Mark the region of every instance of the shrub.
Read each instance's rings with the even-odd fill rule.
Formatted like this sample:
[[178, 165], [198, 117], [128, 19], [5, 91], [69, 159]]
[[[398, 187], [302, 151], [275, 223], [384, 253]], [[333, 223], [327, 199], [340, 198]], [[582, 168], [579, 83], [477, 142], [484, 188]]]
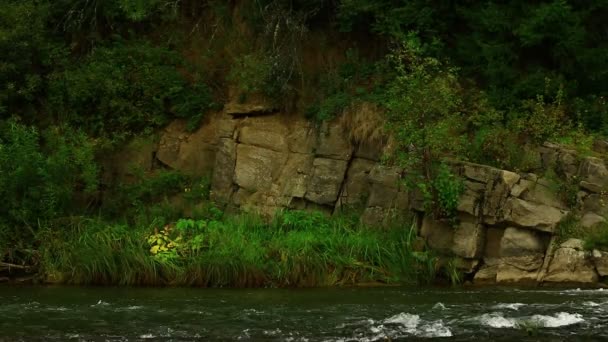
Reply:
[[196, 126], [205, 111], [212, 106], [211, 94], [207, 87], [196, 79], [191, 83], [178, 70], [185, 67], [183, 59], [175, 52], [143, 42], [119, 42], [109, 46], [98, 47], [74, 67], [53, 75], [50, 83], [51, 109], [62, 121], [85, 129], [91, 134], [113, 138], [145, 131], [165, 125], [172, 117], [187, 118], [192, 126]]
[[59, 127], [51, 127], [41, 134], [35, 129], [12, 120], [0, 123], [0, 195], [3, 199], [3, 204], [0, 208], [0, 225], [4, 226], [5, 235], [15, 247], [22, 243], [31, 244], [35, 242], [34, 235], [41, 222], [80, 212], [87, 206], [86, 196], [76, 196], [79, 194], [92, 195], [97, 191], [98, 181], [98, 169], [94, 159], [94, 146], [81, 131]]

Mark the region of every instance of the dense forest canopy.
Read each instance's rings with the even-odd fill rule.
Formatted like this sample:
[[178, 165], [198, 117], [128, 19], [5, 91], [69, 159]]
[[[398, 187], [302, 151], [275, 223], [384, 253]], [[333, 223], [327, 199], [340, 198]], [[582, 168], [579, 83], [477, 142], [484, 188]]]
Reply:
[[[436, 162], [448, 156], [523, 172], [530, 166], [528, 151], [547, 141], [565, 144], [587, 152], [594, 139], [608, 136], [608, 0], [592, 1], [553, 0], [547, 1], [303, 0], [0, 0], [0, 194], [4, 203], [0, 209], [0, 258], [31, 260], [37, 258], [31, 247], [40, 242], [40, 230], [70, 226], [62, 220], [68, 217], [95, 215], [109, 219], [124, 218], [127, 211], [161, 216], [148, 203], [162, 194], [196, 184], [208, 190], [209, 184], [167, 171], [139, 183], [123, 185], [116, 198], [100, 200], [105, 189], [100, 180], [102, 156], [133, 138], [150, 135], [176, 118], [186, 119], [190, 128], [197, 128], [206, 113], [218, 109], [229, 100], [245, 101], [249, 95], [262, 95], [276, 105], [288, 108], [319, 122], [339, 117], [348, 107], [371, 102], [383, 111], [386, 132], [396, 139], [396, 148], [386, 161], [420, 168], [422, 179], [437, 187], [436, 177], [451, 179], [448, 171]], [[312, 65], [306, 54], [313, 50], [329, 54], [332, 46], [342, 50], [332, 63]], [[454, 202], [449, 197], [440, 212], [448, 215]], [[442, 185], [457, 195], [458, 191], [450, 181]], [[165, 211], [163, 219], [176, 219]]]

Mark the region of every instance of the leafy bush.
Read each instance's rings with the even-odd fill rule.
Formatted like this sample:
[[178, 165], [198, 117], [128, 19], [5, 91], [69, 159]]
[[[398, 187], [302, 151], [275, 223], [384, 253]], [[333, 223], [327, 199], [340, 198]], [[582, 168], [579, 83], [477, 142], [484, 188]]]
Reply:
[[61, 45], [56, 43], [51, 37], [46, 27], [46, 23], [48, 15], [48, 6], [39, 4], [33, 1], [9, 1], [5, 0], [0, 3], [2, 10], [0, 14], [0, 62], [0, 104], [0, 118], [6, 118], [10, 115], [21, 114], [32, 116], [36, 114], [39, 97], [43, 94], [46, 88], [45, 77], [54, 60], [62, 55]]
[[0, 124], [0, 195], [3, 199], [3, 204], [0, 208], [0, 221], [4, 226], [4, 231], [10, 235], [10, 240], [16, 246], [21, 243], [34, 243], [34, 234], [41, 222], [80, 212], [82, 207], [87, 205], [86, 197], [81, 196], [77, 197], [79, 193], [92, 195], [97, 191], [98, 179], [98, 169], [94, 159], [94, 146], [81, 131], [59, 127], [50, 127], [41, 135], [36, 129], [11, 120]]
[[381, 62], [374, 63], [363, 59], [355, 49], [348, 49], [345, 54], [345, 61], [334, 69], [320, 71], [319, 89], [315, 89], [313, 102], [306, 110], [307, 117], [319, 121], [330, 120], [339, 115], [347, 108], [357, 101], [382, 102], [380, 98], [382, 91], [382, 77], [378, 76], [384, 73], [383, 67], [386, 66]]
[[452, 217], [456, 214], [456, 210], [461, 196], [464, 191], [464, 185], [463, 181], [453, 174], [447, 165], [443, 164], [439, 166], [439, 167], [435, 177], [433, 180], [433, 188], [437, 195], [437, 207], [439, 211], [439, 215], [443, 217]]
[[212, 106], [211, 94], [204, 84], [195, 80], [192, 84], [178, 71], [185, 66], [183, 60], [177, 53], [161, 47], [156, 47], [146, 42], [114, 43], [114, 45], [96, 48], [75, 67], [53, 75], [50, 85], [52, 111], [62, 120], [98, 136], [120, 137], [120, 134], [132, 134], [163, 126], [172, 117], [187, 118], [194, 127], [202, 117], [203, 113]]

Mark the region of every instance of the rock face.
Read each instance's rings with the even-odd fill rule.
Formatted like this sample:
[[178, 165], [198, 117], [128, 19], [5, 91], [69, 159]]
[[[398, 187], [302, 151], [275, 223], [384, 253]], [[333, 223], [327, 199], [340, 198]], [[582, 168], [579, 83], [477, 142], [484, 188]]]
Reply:
[[543, 280], [544, 282], [555, 283], [595, 284], [598, 280], [598, 277], [590, 253], [583, 250], [583, 241], [575, 239], [570, 239], [562, 244], [555, 252], [546, 275]]
[[[608, 252], [583, 250], [579, 242], [571, 241], [558, 245], [548, 243], [555, 240], [557, 226], [571, 210], [558, 193], [559, 185], [551, 178], [538, 176], [548, 169], [560, 171], [558, 176], [577, 186], [575, 194], [580, 206], [581, 228], [595, 229], [605, 222], [608, 215], [608, 199], [605, 191], [608, 184], [608, 170], [603, 159], [593, 157], [579, 158], [575, 152], [553, 144], [546, 144], [537, 151], [539, 162], [532, 173], [518, 173], [466, 162], [450, 162], [450, 168], [463, 180], [464, 190], [459, 199], [456, 217], [452, 220], [440, 220], [425, 212], [424, 198], [418, 189], [407, 190], [402, 177], [409, 171], [380, 163], [383, 147], [371, 142], [352, 142], [340, 121], [327, 122], [317, 125], [297, 116], [281, 113], [262, 101], [243, 103], [233, 102], [226, 105], [223, 112], [213, 115], [196, 131], [188, 132], [184, 121], [175, 121], [165, 128], [158, 143], [146, 145], [138, 150], [128, 146], [117, 159], [127, 160], [139, 167], [150, 169], [155, 164], [181, 171], [194, 177], [211, 177], [211, 198], [219, 207], [256, 211], [268, 216], [281, 209], [319, 210], [332, 215], [343, 210], [358, 210], [364, 223], [374, 226], [382, 226], [405, 216], [420, 218], [416, 230], [419, 240], [444, 258], [454, 258], [457, 268], [471, 276], [474, 284], [509, 283], [548, 283], [571, 282], [590, 284], [608, 275]], [[128, 169], [119, 165], [107, 165], [106, 179], [128, 177]]]

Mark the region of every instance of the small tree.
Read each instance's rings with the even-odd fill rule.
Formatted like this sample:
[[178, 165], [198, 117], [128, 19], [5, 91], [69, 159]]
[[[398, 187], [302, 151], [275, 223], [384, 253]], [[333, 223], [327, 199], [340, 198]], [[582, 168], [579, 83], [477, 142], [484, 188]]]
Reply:
[[411, 35], [388, 55], [388, 60], [395, 74], [389, 85], [385, 104], [389, 117], [389, 126], [396, 139], [396, 146], [394, 156], [399, 164], [409, 170], [414, 170], [415, 183], [425, 196], [426, 204], [432, 206], [440, 216], [451, 216], [454, 212], [458, 197], [461, 192], [461, 185], [457, 178], [452, 175], [442, 162], [445, 156], [456, 157], [462, 155], [466, 144], [466, 138], [464, 134], [464, 121], [459, 110], [461, 103], [460, 89], [455, 70], [444, 65], [438, 59], [422, 56], [423, 49], [415, 37]]

